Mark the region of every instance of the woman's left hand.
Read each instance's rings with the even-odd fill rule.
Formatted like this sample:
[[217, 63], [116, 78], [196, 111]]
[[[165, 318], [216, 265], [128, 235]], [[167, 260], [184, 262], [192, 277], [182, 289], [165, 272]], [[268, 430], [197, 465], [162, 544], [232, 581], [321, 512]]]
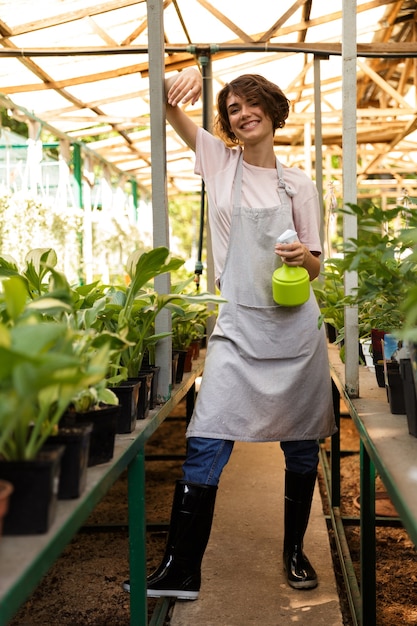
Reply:
[[275, 253], [280, 257], [283, 262], [290, 266], [304, 266], [308, 255], [310, 255], [310, 253], [305, 246], [301, 243], [297, 241], [292, 243], [275, 243]]
[[280, 256], [282, 261], [289, 266], [303, 266], [308, 272], [310, 280], [314, 280], [320, 273], [320, 257], [314, 254], [304, 245], [298, 241], [291, 243], [275, 243], [275, 253]]

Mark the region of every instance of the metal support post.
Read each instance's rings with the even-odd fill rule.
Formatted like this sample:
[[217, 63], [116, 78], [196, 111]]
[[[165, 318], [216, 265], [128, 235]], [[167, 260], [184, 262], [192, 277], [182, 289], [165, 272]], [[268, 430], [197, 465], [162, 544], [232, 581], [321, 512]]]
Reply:
[[361, 587], [362, 607], [361, 626], [376, 626], [376, 543], [375, 520], [375, 469], [361, 438], [360, 449], [360, 481], [361, 485], [360, 494], [360, 550], [361, 578], [360, 583]]
[[130, 582], [130, 626], [147, 626], [147, 620], [146, 545], [146, 521], [145, 498], [145, 460], [143, 447], [128, 467], [128, 502], [129, 536]]

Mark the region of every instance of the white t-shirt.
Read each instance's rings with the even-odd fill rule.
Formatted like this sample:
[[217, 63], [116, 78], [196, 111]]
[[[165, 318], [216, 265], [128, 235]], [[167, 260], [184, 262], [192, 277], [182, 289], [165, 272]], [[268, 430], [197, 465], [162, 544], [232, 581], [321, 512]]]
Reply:
[[[241, 148], [227, 148], [223, 142], [200, 127], [197, 135], [195, 172], [204, 179], [208, 197], [209, 213], [209, 223], [211, 232], [215, 274], [217, 282], [223, 270], [227, 251], [233, 205], [233, 184], [240, 154]], [[322, 253], [320, 238], [320, 211], [317, 188], [311, 179], [299, 168], [283, 168], [283, 178], [295, 193], [292, 199], [293, 221], [299, 239], [311, 252]], [[250, 165], [243, 161], [243, 173], [241, 205], [252, 208], [267, 208], [279, 205], [277, 170]]]

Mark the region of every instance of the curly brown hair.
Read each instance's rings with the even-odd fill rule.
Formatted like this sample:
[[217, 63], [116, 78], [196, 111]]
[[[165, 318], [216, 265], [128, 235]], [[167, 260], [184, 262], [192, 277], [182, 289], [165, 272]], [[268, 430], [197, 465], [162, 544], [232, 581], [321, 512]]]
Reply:
[[215, 121], [215, 129], [217, 134], [227, 143], [235, 144], [239, 142], [231, 129], [229, 119], [226, 103], [228, 97], [232, 94], [244, 99], [249, 103], [256, 101], [265, 114], [271, 119], [274, 133], [277, 128], [283, 128], [286, 120], [289, 114], [289, 101], [279, 87], [262, 76], [257, 74], [245, 74], [233, 80], [225, 85], [220, 91], [217, 96], [217, 115]]

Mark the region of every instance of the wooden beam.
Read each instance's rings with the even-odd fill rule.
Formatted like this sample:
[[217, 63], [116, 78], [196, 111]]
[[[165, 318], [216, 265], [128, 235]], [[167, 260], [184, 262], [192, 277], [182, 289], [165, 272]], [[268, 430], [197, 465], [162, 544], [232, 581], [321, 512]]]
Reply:
[[76, 10], [56, 15], [45, 15], [41, 20], [18, 25], [11, 30], [11, 35], [6, 36], [15, 36], [38, 31], [60, 25], [62, 25], [88, 17], [101, 14], [126, 7], [146, 2], [143, 0], [111, 0], [98, 5], [85, 7], [78, 5]]

